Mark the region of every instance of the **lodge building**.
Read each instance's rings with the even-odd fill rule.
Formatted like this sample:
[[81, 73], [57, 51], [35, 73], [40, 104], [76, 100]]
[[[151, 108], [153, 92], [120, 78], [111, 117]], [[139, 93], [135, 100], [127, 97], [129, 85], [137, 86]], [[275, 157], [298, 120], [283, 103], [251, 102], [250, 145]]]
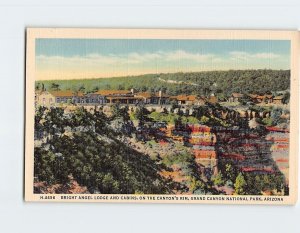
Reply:
[[[180, 106], [201, 106], [207, 103], [216, 104], [218, 101], [217, 97], [212, 94], [208, 97], [193, 95], [187, 95], [183, 94], [175, 96], [169, 96], [161, 91], [157, 92], [136, 92], [132, 89], [130, 90], [102, 90], [92, 93], [84, 94], [84, 92], [67, 90], [63, 91], [36, 91], [35, 96], [35, 104], [42, 106], [49, 107], [67, 104], [88, 105], [99, 105], [120, 103], [121, 104], [137, 104], [142, 103], [151, 105], [169, 105], [174, 103]], [[258, 104], [262, 103], [269, 104], [283, 104], [283, 96], [276, 96], [265, 94], [266, 95], [247, 94], [248, 98], [250, 98], [253, 103]], [[232, 93], [228, 100], [230, 102], [239, 102], [246, 95], [238, 93]]]
[[[67, 91], [44, 91], [38, 94], [35, 99], [37, 104], [42, 106], [51, 107], [60, 104], [87, 104], [91, 105], [96, 104], [112, 104], [116, 103], [125, 104], [136, 104], [140, 103], [158, 105], [165, 105], [170, 104], [170, 100], [175, 100], [178, 104], [183, 105], [188, 104], [190, 105], [195, 104], [199, 105], [199, 99], [196, 98], [196, 96], [175, 96], [171, 97], [161, 91], [155, 93], [145, 92], [139, 92], [135, 93], [133, 89], [131, 91], [123, 90], [100, 90], [94, 93], [90, 93], [85, 95], [81, 92]], [[190, 101], [184, 101], [184, 99], [188, 99]]]

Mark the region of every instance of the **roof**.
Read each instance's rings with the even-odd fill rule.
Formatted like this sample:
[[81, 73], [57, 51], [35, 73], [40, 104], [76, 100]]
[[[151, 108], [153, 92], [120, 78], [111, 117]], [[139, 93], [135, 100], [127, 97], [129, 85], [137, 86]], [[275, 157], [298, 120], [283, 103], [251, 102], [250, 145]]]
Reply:
[[244, 95], [240, 93], [232, 93], [232, 96], [236, 98], [242, 98]]
[[259, 95], [255, 94], [249, 94], [247, 95], [251, 98], [255, 98]]
[[272, 99], [273, 95], [265, 95], [265, 97], [270, 99], [271, 97]]
[[180, 101], [195, 101], [197, 97], [196, 95], [180, 95], [176, 96], [173, 96], [171, 97]]
[[132, 94], [131, 91], [125, 90], [100, 90], [96, 92], [93, 94], [97, 94], [105, 96], [114, 95], [123, 95]]
[[49, 91], [49, 93], [56, 97], [68, 97], [79, 96], [83, 96], [83, 93], [82, 92], [78, 92], [70, 90], [66, 90], [64, 91]]
[[269, 99], [273, 97], [273, 96], [271, 93], [270, 95], [266, 94], [262, 96], [263, 95], [252, 94], [248, 94], [249, 97], [254, 98], [260, 99], [269, 98]]
[[89, 93], [84, 96], [89, 97], [98, 97], [99, 95], [100, 94], [93, 93]]
[[152, 93], [148, 92], [138, 92], [140, 93], [135, 93], [135, 96], [140, 96], [145, 98], [149, 98], [152, 97]]
[[210, 96], [208, 101], [211, 103], [216, 103], [218, 100], [216, 96]]
[[272, 99], [276, 100], [281, 100], [285, 97], [282, 95], [281, 96], [277, 96]]

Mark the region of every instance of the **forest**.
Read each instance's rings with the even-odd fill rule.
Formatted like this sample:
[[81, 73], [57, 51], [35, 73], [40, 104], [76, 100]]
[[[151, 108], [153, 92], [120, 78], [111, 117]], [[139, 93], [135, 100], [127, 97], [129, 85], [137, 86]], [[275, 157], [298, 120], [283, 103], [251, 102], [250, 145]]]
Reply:
[[98, 91], [96, 90], [110, 89], [129, 90], [133, 88], [138, 92], [140, 91], [157, 92], [158, 90], [162, 90], [170, 95], [187, 94], [208, 95], [213, 93], [219, 97], [219, 99], [226, 98], [235, 92], [242, 93], [253, 93], [257, 94], [274, 93], [290, 89], [290, 70], [269, 70], [263, 69], [261, 70], [240, 70], [218, 71], [212, 71], [198, 72], [149, 74], [134, 76], [118, 77], [77, 80], [58, 80], [36, 81], [36, 89], [39, 90], [43, 89], [50, 90], [72, 90], [77, 91], [79, 90], [88, 93]]
[[68, 184], [71, 175], [81, 186], [86, 186], [90, 193], [116, 193], [120, 194], [149, 193], [155, 194], [162, 193], [171, 193], [172, 185], [169, 181], [162, 178], [157, 172], [165, 168], [161, 165], [157, 164], [148, 157], [134, 150], [117, 139], [118, 133], [109, 126], [108, 122], [113, 121], [115, 117], [109, 119], [102, 113], [97, 111], [93, 114], [81, 108], [69, 115], [64, 114], [64, 110], [59, 108], [53, 108], [49, 109], [41, 107], [36, 111], [35, 122], [35, 136], [36, 140], [40, 140], [46, 137], [46, 142], [39, 146], [35, 146], [34, 157], [34, 174], [36, 181], [44, 181], [47, 185], [58, 184]]

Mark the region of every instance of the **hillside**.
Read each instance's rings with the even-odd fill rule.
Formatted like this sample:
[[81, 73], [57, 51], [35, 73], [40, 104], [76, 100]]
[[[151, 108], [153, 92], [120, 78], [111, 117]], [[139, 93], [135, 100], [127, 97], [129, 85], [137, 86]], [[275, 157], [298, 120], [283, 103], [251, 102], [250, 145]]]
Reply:
[[[118, 133], [110, 125], [112, 119], [108, 119], [105, 115], [97, 111], [93, 114], [81, 108], [72, 113], [66, 114], [63, 109], [53, 108], [49, 111], [42, 107], [37, 110], [35, 118], [35, 134], [36, 136], [34, 152], [34, 171], [36, 192], [52, 192], [50, 190], [57, 192], [57, 186], [64, 190], [69, 184], [70, 188], [69, 192], [80, 184], [80, 189], [90, 193], [104, 193], [127, 194], [144, 193], [159, 194], [172, 193], [172, 184], [166, 179], [158, 174], [165, 166], [155, 163], [148, 155], [141, 153], [120, 141], [122, 134]], [[74, 185], [74, 179], [77, 185]]]
[[[273, 92], [287, 90], [290, 88], [290, 70], [231, 70], [227, 71], [210, 71], [204, 72], [182, 73], [147, 74], [146, 75], [122, 77], [103, 78], [79, 80], [60, 80], [36, 81], [36, 89], [41, 89], [43, 85], [45, 89], [50, 90], [54, 88], [64, 90], [81, 90], [86, 92], [90, 92], [102, 89], [129, 89], [133, 88], [137, 91], [148, 91], [153, 92], [162, 89], [168, 94], [173, 95], [188, 93], [193, 94], [208, 95], [213, 92], [220, 97], [225, 97], [234, 92], [262, 94], [268, 92]], [[53, 86], [53, 83], [58, 84]]]

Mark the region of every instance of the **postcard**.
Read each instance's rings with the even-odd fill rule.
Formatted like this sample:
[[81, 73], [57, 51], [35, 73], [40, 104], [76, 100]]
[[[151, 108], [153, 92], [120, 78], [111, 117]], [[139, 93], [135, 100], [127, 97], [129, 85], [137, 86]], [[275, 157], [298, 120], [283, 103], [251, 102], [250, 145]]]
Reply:
[[297, 151], [298, 133], [298, 113], [299, 35], [298, 31], [236, 30], [132, 29], [28, 28], [26, 42], [26, 100], [25, 143], [25, 201], [52, 202], [119, 202], [142, 203], [194, 203], [217, 204], [295, 204], [297, 200], [298, 155]]

